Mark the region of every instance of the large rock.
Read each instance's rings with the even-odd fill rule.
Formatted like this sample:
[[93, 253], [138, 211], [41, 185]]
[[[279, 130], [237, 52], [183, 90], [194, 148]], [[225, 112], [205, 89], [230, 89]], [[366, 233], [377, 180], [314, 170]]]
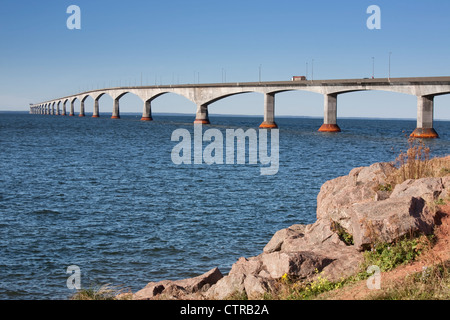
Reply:
[[319, 219], [313, 224], [300, 227], [297, 225], [278, 231], [269, 242], [264, 249], [265, 254], [277, 251], [284, 252], [288, 252], [309, 251], [323, 258], [327, 263], [317, 263], [313, 269], [302, 270], [303, 274], [307, 273], [307, 278], [314, 276], [311, 272], [316, 273], [316, 269], [326, 275], [327, 279], [331, 281], [339, 280], [340, 278], [349, 276], [359, 270], [359, 266], [362, 261], [362, 255], [355, 246], [345, 244], [333, 229], [329, 220]]
[[377, 195], [378, 186], [387, 184], [387, 177], [396, 169], [391, 163], [377, 163], [367, 167], [356, 168], [350, 171], [349, 175], [330, 180], [323, 184], [317, 198], [317, 219], [328, 219], [339, 214], [339, 209], [343, 207], [347, 207], [356, 203], [374, 201]]
[[345, 245], [331, 228], [329, 221], [319, 220], [315, 223], [310, 225], [294, 225], [276, 232], [264, 249], [262, 254], [248, 259], [242, 257], [233, 265], [228, 275], [217, 282], [206, 294], [208, 299], [224, 299], [233, 295], [245, 293], [251, 299], [260, 297], [264, 292], [270, 292], [276, 288], [277, 281], [286, 274], [293, 279], [308, 281], [314, 279], [319, 273], [331, 281], [335, 281], [353, 274], [359, 270], [359, 266], [362, 260], [362, 254], [352, 246]]
[[447, 185], [449, 178], [426, 178], [414, 180], [408, 180], [396, 186], [393, 191], [382, 195], [378, 191], [378, 187], [386, 183], [387, 175], [393, 170], [393, 166], [386, 164], [376, 164], [366, 168], [359, 168], [352, 170], [348, 176], [331, 180], [324, 184], [318, 196], [317, 218], [323, 220], [327, 219], [337, 223], [349, 234], [353, 236], [354, 243], [357, 249], [362, 250], [366, 249], [377, 242], [391, 242], [405, 235], [419, 232], [427, 234], [432, 232], [434, 225], [434, 211], [428, 207], [433, 204], [436, 199], [448, 195]]
[[[165, 280], [157, 282], [151, 282], [144, 288], [134, 294], [133, 298], [139, 300], [146, 300], [158, 298], [169, 299], [177, 299], [181, 298], [185, 299], [189, 297], [196, 298], [200, 297], [202, 291], [206, 291], [208, 289], [223, 277], [222, 274], [218, 268], [214, 268], [206, 273], [197, 277], [186, 279], [171, 281], [173, 280]], [[198, 293], [198, 295], [194, 294]]]
[[428, 198], [429, 201], [437, 199], [444, 190], [445, 186], [442, 178], [423, 178], [415, 180], [413, 179], [407, 180], [400, 184], [396, 185], [390, 197], [390, 198], [409, 197], [417, 197]]
[[368, 205], [364, 203], [356, 204], [348, 209], [347, 213], [351, 218], [351, 228], [347, 231], [352, 234], [355, 246], [361, 250], [370, 248], [374, 244], [380, 242], [385, 243], [389, 243], [404, 236], [419, 232], [429, 234], [433, 231], [434, 223], [434, 212], [428, 209], [424, 198], [407, 197], [392, 198], [382, 201], [372, 203]]

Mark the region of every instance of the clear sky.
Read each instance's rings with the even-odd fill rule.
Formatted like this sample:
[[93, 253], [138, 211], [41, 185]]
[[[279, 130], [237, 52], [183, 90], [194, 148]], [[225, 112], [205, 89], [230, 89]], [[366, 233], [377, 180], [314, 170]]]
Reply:
[[[95, 88], [123, 85], [153, 84], [200, 83], [222, 82], [226, 74], [227, 82], [258, 81], [260, 66], [263, 81], [289, 80], [293, 75], [311, 75], [314, 64], [314, 79], [331, 79], [372, 77], [372, 66], [375, 61], [375, 77], [387, 77], [389, 68], [389, 52], [391, 52], [391, 77], [450, 76], [450, 0], [411, 1], [357, 0], [333, 1], [272, 0], [210, 0], [158, 1], [146, 0], [108, 1], [104, 0], [38, 1], [2, 0], [0, 10], [0, 110], [28, 110], [28, 104], [64, 96]], [[338, 117], [416, 118], [416, 97], [385, 92], [360, 92], [340, 95], [338, 102]], [[317, 94], [302, 92], [289, 92], [276, 95], [276, 115], [323, 116], [323, 97]], [[263, 115], [263, 95], [250, 93], [224, 99], [210, 106], [210, 113]], [[153, 102], [153, 112], [171, 112], [194, 113], [196, 108], [191, 102], [174, 94], [166, 94]], [[450, 119], [450, 95], [435, 98], [435, 119]], [[67, 7], [73, 4], [81, 8], [81, 30], [68, 30], [66, 23], [68, 18]], [[366, 11], [370, 5], [378, 5], [381, 10], [381, 30], [369, 30], [365, 23], [370, 15]], [[143, 103], [135, 96], [127, 95], [121, 99], [121, 112], [141, 112]], [[112, 102], [106, 96], [100, 100], [100, 112], [111, 112]], [[86, 112], [92, 112], [92, 102], [87, 101]]]

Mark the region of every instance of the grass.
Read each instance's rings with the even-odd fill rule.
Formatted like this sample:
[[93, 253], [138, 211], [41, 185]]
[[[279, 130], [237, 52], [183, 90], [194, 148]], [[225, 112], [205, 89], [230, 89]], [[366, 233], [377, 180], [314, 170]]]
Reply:
[[431, 267], [425, 267], [422, 271], [406, 277], [403, 281], [396, 283], [392, 286], [382, 291], [369, 296], [369, 299], [374, 300], [450, 300], [450, 260]]
[[131, 298], [131, 294], [124, 292], [123, 288], [116, 286], [112, 286], [109, 284], [98, 286], [92, 286], [86, 289], [79, 289], [69, 300], [125, 300]]
[[[429, 177], [442, 177], [450, 174], [450, 157], [432, 158], [430, 156], [430, 150], [421, 139], [408, 139], [409, 147], [406, 151], [401, 151], [395, 161], [395, 165], [397, 170], [388, 177], [388, 182], [385, 186], [390, 186], [391, 191], [395, 185], [410, 179], [417, 179]], [[384, 186], [380, 186], [381, 189]]]
[[372, 250], [363, 252], [364, 261], [361, 267], [362, 270], [366, 270], [369, 266], [374, 265], [378, 266], [382, 272], [389, 271], [403, 264], [409, 263], [413, 261], [422, 253], [431, 249], [433, 242], [433, 236], [420, 235], [419, 237], [405, 237], [392, 243], [381, 243], [375, 244]]

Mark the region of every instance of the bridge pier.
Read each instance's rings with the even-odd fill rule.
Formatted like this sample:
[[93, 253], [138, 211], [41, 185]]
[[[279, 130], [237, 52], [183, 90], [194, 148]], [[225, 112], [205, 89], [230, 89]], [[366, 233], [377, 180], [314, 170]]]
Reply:
[[119, 98], [115, 98], [117, 99], [114, 99], [113, 111], [111, 119], [120, 119], [119, 102]]
[[84, 100], [80, 100], [80, 112], [79, 117], [85, 117], [85, 107]]
[[198, 105], [197, 108], [196, 117], [194, 123], [195, 124], [210, 124], [208, 113], [208, 105], [204, 104], [202, 105]]
[[73, 116], [75, 115], [74, 112], [74, 101], [73, 99], [70, 103], [70, 112], [69, 116]]
[[276, 128], [278, 127], [274, 120], [275, 104], [275, 93], [266, 93], [264, 96], [264, 119], [259, 128], [267, 129]]
[[417, 127], [414, 131], [410, 136], [413, 138], [437, 138], [439, 137], [437, 133], [433, 128], [434, 108], [434, 96], [418, 96], [417, 117]]
[[66, 101], [65, 101], [63, 102], [62, 103], [62, 116], [66, 116]]
[[151, 114], [151, 100], [146, 100], [148, 101], [144, 101], [143, 111], [141, 119], [143, 121], [151, 121], [153, 120]]
[[319, 128], [318, 132], [340, 132], [341, 130], [339, 126], [337, 124], [337, 98], [338, 94], [325, 94], [324, 97], [324, 121], [323, 125]]
[[56, 105], [56, 115], [60, 115], [59, 101]]
[[94, 101], [94, 108], [92, 117], [94, 118], [98, 118], [99, 116], [99, 101], [100, 100], [96, 99]]

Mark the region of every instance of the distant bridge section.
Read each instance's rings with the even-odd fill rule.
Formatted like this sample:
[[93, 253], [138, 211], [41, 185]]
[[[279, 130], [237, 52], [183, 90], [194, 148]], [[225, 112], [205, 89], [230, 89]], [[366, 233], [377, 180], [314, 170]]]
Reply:
[[419, 78], [362, 79], [322, 80], [314, 80], [262, 82], [228, 83], [172, 85], [106, 88], [84, 92], [74, 95], [30, 105], [30, 113], [35, 114], [67, 115], [66, 106], [70, 106], [69, 116], [74, 116], [74, 102], [79, 99], [81, 105], [79, 117], [85, 116], [84, 102], [88, 97], [92, 97], [94, 101], [93, 117], [99, 117], [99, 99], [104, 95], [109, 95], [114, 101], [112, 113], [112, 119], [120, 119], [119, 101], [126, 93], [132, 93], [141, 98], [143, 102], [142, 121], [152, 121], [151, 102], [165, 93], [174, 93], [185, 97], [197, 105], [196, 115], [194, 123], [209, 124], [208, 109], [209, 105], [224, 98], [242, 93], [255, 92], [264, 94], [264, 120], [259, 128], [278, 128], [275, 119], [275, 97], [277, 93], [298, 90], [319, 93], [324, 96], [324, 121], [319, 131], [324, 132], [340, 132], [341, 130], [337, 123], [337, 105], [338, 95], [351, 92], [374, 90], [396, 92], [417, 96], [417, 127], [410, 136], [418, 138], [437, 138], [439, 134], [433, 129], [434, 107], [434, 97], [450, 93], [450, 77], [421, 77]]

